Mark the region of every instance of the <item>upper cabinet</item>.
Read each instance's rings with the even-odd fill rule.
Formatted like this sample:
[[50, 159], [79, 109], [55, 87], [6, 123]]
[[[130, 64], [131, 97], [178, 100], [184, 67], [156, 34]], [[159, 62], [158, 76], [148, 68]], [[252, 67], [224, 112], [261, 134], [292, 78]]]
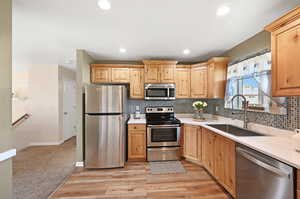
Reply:
[[101, 67], [93, 66], [92, 64], [91, 71], [91, 82], [94, 83], [100, 83], [111, 82], [111, 68], [105, 67]]
[[174, 83], [175, 81], [175, 70], [177, 62], [178, 61], [172, 61], [154, 60], [143, 60], [143, 62], [145, 65], [145, 83]]
[[177, 61], [144, 60], [144, 65], [114, 64], [91, 64], [91, 83], [130, 83], [130, 98], [139, 99], [144, 99], [144, 83], [176, 83], [176, 98], [180, 99], [197, 98], [224, 98], [225, 90], [228, 58], [223, 58], [217, 57], [209, 60], [208, 62], [191, 65], [176, 65]]
[[190, 65], [177, 65], [176, 68], [175, 74], [176, 92], [176, 98], [190, 98], [191, 76], [191, 72]]
[[207, 98], [207, 94], [208, 90], [207, 88], [208, 80], [207, 75], [208, 75], [207, 71], [207, 67], [205, 63], [203, 64], [197, 64], [192, 66], [191, 71], [191, 97], [194, 98]]
[[300, 58], [299, 54], [300, 50], [300, 6], [285, 15], [275, 21], [271, 24], [264, 28], [272, 33], [271, 39], [272, 57], [272, 95], [277, 97], [282, 96], [300, 96], [300, 80], [299, 76], [300, 72]]
[[91, 64], [91, 82], [94, 83], [130, 83], [130, 98], [139, 99], [143, 99], [144, 97], [144, 66], [142, 65], [136, 65], [114, 64]]
[[144, 97], [144, 68], [131, 68], [130, 71], [130, 97], [132, 98], [143, 99]]
[[227, 68], [229, 60], [228, 58], [224, 57], [216, 57], [211, 59], [207, 62], [208, 68], [207, 74], [208, 82], [208, 92], [207, 94], [208, 98], [224, 98], [227, 78]]
[[129, 83], [129, 68], [112, 68], [111, 71], [112, 77], [111, 79], [113, 83]]

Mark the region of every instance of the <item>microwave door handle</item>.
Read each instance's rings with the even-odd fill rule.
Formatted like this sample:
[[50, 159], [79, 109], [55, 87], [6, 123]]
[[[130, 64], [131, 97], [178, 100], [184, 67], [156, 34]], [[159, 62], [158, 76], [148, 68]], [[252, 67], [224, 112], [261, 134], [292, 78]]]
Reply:
[[237, 148], [237, 152], [242, 156], [248, 160], [255, 164], [280, 176], [286, 177], [290, 178], [290, 174], [279, 169], [275, 167], [264, 162], [257, 159], [248, 153], [244, 150], [239, 148]]
[[170, 88], [168, 88], [167, 91], [167, 97], [170, 97]]

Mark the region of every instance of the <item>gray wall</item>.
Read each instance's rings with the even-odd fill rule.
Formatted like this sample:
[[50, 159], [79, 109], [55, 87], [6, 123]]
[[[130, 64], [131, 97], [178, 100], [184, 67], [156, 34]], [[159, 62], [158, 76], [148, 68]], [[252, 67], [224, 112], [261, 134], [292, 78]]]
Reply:
[[83, 90], [83, 85], [86, 83], [90, 83], [90, 64], [94, 61], [91, 56], [89, 56], [85, 50], [80, 49], [76, 51], [76, 82], [77, 86], [76, 91], [76, 124], [77, 124], [76, 129], [77, 133], [76, 152], [76, 161], [79, 162], [83, 161], [83, 141], [84, 143], [83, 136], [83, 125], [82, 127], [83, 118], [82, 113], [83, 115], [83, 102], [82, 98]]
[[241, 43], [224, 53], [222, 56], [229, 57], [231, 61], [235, 61], [242, 58], [248, 57], [248, 56], [259, 52], [264, 49], [271, 49], [271, 33], [270, 33], [266, 31], [262, 31], [251, 38]]
[[[256, 112], [249, 112], [249, 118], [250, 122], [253, 122], [274, 127], [279, 128], [292, 130], [300, 128], [300, 97], [288, 97], [288, 111], [287, 115], [276, 115], [268, 113]], [[240, 60], [238, 59], [243, 59], [249, 56], [257, 53], [265, 49], [271, 49], [271, 33], [264, 31], [257, 34], [253, 37], [241, 43], [233, 48], [229, 50], [221, 56], [227, 56], [233, 61]], [[236, 115], [232, 116], [231, 111], [224, 109], [224, 100], [214, 100], [213, 103], [219, 107], [219, 111], [214, 113], [222, 116], [233, 117], [238, 119], [242, 119], [242, 115]]]
[[[12, 74], [11, 67], [12, 69], [11, 56], [11, 40], [12, 34], [11, 30], [12, 22], [12, 9], [11, 0], [1, 0], [0, 13], [0, 111], [1, 115], [0, 120], [0, 153], [5, 151], [11, 149], [12, 145], [11, 118], [11, 80]], [[7, 199], [12, 198], [12, 163], [11, 159], [10, 159], [0, 163], [0, 198]]]

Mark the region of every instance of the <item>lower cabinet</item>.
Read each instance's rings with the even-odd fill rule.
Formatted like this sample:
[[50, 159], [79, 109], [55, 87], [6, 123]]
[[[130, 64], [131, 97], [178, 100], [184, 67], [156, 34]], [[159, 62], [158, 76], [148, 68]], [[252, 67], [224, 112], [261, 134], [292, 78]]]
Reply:
[[143, 124], [131, 124], [129, 125], [128, 126], [128, 161], [135, 161], [139, 160], [144, 161], [146, 160], [146, 126]]
[[214, 176], [217, 181], [234, 197], [236, 196], [236, 170], [235, 142], [231, 140], [213, 132], [205, 128], [202, 128], [198, 126], [188, 125], [184, 125], [184, 157], [188, 160], [195, 161], [202, 164], [211, 175]]
[[201, 151], [202, 151], [201, 147], [202, 141], [201, 143], [202, 136], [201, 127], [197, 126], [189, 125], [184, 125], [184, 157], [188, 159], [197, 161], [201, 161]]
[[213, 175], [214, 175], [215, 171], [215, 146], [216, 134], [207, 129], [203, 128], [202, 137], [202, 162], [204, 167]]
[[214, 175], [215, 177], [224, 188], [235, 197], [236, 193], [236, 176], [235, 167], [236, 163], [235, 154], [235, 142], [229, 139], [219, 135], [217, 135], [215, 141], [215, 148], [214, 163], [215, 161], [214, 170]]

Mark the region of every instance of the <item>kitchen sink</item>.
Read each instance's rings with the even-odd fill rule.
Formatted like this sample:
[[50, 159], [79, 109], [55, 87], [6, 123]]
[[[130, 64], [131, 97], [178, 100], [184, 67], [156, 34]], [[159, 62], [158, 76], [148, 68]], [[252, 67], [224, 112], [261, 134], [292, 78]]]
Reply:
[[262, 134], [246, 129], [241, 128], [236, 126], [225, 124], [210, 124], [206, 125], [209, 126], [225, 132], [231, 134], [235, 136], [267, 136], [263, 134]]

